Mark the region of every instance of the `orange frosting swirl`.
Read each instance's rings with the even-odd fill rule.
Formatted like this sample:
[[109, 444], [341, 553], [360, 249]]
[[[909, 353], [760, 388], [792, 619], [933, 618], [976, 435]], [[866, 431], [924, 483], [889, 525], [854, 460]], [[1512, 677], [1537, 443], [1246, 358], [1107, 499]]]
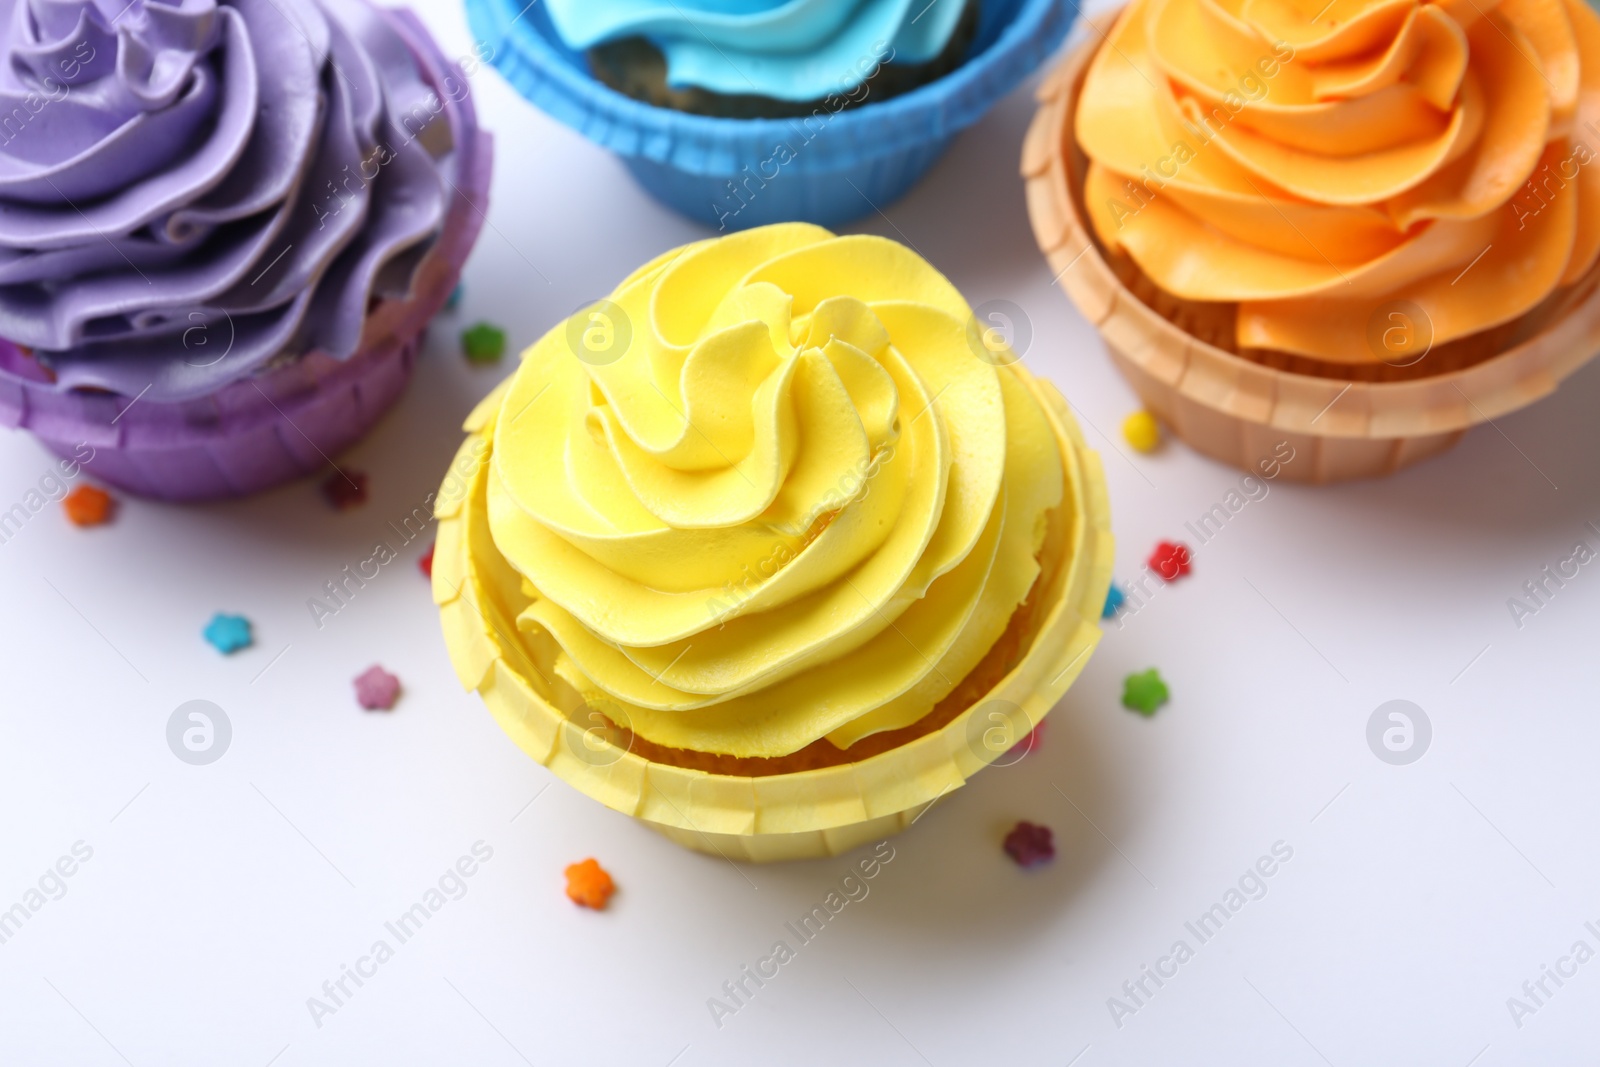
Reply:
[[1237, 344], [1343, 363], [1373, 363], [1391, 357], [1372, 325], [1386, 308], [1408, 305], [1426, 318], [1430, 345], [1461, 338], [1513, 320], [1589, 271], [1600, 247], [1600, 73], [1600, 19], [1580, 0], [1134, 0], [1121, 14], [1089, 69], [1076, 116], [1077, 140], [1090, 160], [1084, 192], [1086, 210], [1103, 245], [1127, 255], [1161, 288], [1182, 299], [1237, 303]]

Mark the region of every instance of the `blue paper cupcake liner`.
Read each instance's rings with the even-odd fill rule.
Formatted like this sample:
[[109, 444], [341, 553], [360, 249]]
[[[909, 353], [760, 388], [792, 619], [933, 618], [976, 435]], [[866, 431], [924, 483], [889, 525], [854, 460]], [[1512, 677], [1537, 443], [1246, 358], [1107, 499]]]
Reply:
[[904, 94], [835, 113], [824, 108], [803, 119], [735, 119], [702, 116], [649, 105], [615, 91], [592, 77], [585, 56], [564, 46], [543, 5], [522, 0], [464, 0], [474, 35], [493, 49], [492, 62], [527, 100], [622, 158], [635, 178], [651, 195], [690, 218], [722, 231], [797, 219], [830, 226], [874, 212], [901, 196], [931, 167], [958, 132], [972, 124], [1044, 62], [1066, 38], [1076, 9], [1063, 0], [981, 0], [979, 30], [965, 62], [952, 73]]

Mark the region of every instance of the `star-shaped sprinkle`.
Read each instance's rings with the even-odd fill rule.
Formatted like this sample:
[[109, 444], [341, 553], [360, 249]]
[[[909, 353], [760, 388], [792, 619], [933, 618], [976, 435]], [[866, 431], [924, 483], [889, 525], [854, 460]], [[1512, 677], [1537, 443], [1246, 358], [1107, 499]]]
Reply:
[[418, 566], [421, 572], [427, 577], [431, 579], [433, 566], [433, 562], [436, 545], [432, 543], [418, 560]]
[[1172, 581], [1179, 577], [1189, 574], [1191, 569], [1191, 552], [1183, 543], [1163, 541], [1158, 544], [1147, 562], [1151, 569], [1166, 581]]
[[365, 504], [368, 498], [368, 477], [364, 472], [352, 471], [336, 471], [328, 476], [320, 485], [320, 491], [330, 505], [340, 512]]
[[73, 489], [62, 501], [63, 508], [69, 520], [77, 526], [85, 527], [103, 524], [110, 520], [114, 511], [115, 501], [108, 493], [94, 486], [85, 484]]
[[462, 332], [460, 340], [463, 353], [467, 360], [474, 363], [491, 363], [498, 362], [504, 354], [507, 340], [505, 331], [486, 322], [479, 322]]
[[1122, 702], [1124, 707], [1138, 712], [1148, 717], [1153, 715], [1159, 707], [1168, 702], [1169, 690], [1156, 668], [1152, 667], [1146, 671], [1129, 675], [1125, 678]]
[[567, 866], [564, 871], [567, 880], [566, 893], [569, 899], [582, 906], [602, 911], [616, 888], [611, 877], [592, 857], [578, 863]]
[[233, 615], [217, 612], [203, 630], [203, 637], [220, 652], [224, 654], [230, 654], [253, 645], [252, 624], [244, 616]]
[[1114, 583], [1109, 586], [1102, 613], [1102, 619], [1112, 618], [1119, 611], [1126, 601], [1126, 596], [1120, 587]]
[[388, 672], [378, 665], [374, 665], [354, 679], [357, 698], [362, 707], [368, 710], [392, 710], [400, 694], [401, 686], [398, 677]]
[[1004, 839], [1003, 848], [1019, 866], [1026, 868], [1039, 866], [1052, 860], [1055, 855], [1052, 832], [1048, 827], [1020, 820]]

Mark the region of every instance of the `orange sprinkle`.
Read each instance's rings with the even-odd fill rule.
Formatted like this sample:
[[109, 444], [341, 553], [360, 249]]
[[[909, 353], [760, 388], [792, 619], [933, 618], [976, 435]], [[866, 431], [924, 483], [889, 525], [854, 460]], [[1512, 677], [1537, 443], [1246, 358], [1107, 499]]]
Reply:
[[597, 910], [604, 909], [615, 888], [612, 878], [592, 857], [564, 868], [567, 882], [566, 892], [568, 897], [577, 904]]
[[76, 525], [84, 527], [98, 525], [109, 521], [114, 507], [114, 500], [108, 493], [96, 487], [85, 484], [76, 488], [63, 499], [62, 503], [68, 519]]

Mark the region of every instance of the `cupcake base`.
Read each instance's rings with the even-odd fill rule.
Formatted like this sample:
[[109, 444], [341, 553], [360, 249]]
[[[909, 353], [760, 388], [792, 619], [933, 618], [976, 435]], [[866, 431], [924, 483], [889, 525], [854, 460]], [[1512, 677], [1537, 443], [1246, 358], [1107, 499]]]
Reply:
[[[722, 234], [787, 221], [804, 221], [831, 227], [866, 216], [899, 200], [933, 167], [949, 146], [953, 137], [939, 137], [849, 162], [836, 168], [789, 175], [773, 167], [780, 156], [769, 145], [766, 155], [754, 156], [737, 171], [705, 175], [642, 156], [626, 156], [622, 161], [636, 182], [652, 197], [673, 210]], [[804, 131], [784, 130], [773, 143], [787, 145], [798, 155], [808, 144]]]
[[[160, 402], [96, 391], [59, 389], [44, 368], [17, 346], [0, 340], [0, 425], [28, 429], [50, 450], [69, 457], [84, 443], [96, 450], [85, 470], [96, 480], [134, 494], [169, 501], [199, 501], [252, 494], [329, 467], [335, 455], [369, 432], [405, 390], [428, 323], [445, 304], [483, 225], [493, 156], [491, 135], [479, 130], [470, 97], [457, 101], [440, 94], [458, 136], [462, 165], [442, 232], [416, 269], [408, 299], [379, 302], [368, 314], [360, 350], [342, 362], [316, 351], [234, 383], [211, 395], [183, 402]], [[446, 75], [421, 24], [407, 11], [395, 11], [391, 17], [437, 91]]]
[[365, 350], [341, 363], [318, 354], [233, 386], [213, 396], [182, 404], [159, 404], [108, 394], [57, 390], [46, 382], [32, 382], [10, 375], [0, 378], [0, 422], [30, 430], [49, 450], [70, 457], [82, 443], [94, 448], [94, 458], [84, 467], [95, 480], [141, 496], [171, 501], [195, 501], [251, 494], [328, 467], [332, 457], [368, 432], [400, 397], [411, 375], [420, 337], [416, 335]]
[[487, 468], [476, 436], [500, 394], [493, 395], [475, 412], [453, 470], [471, 473], [471, 487], [440, 499], [432, 586], [453, 663], [465, 687], [478, 690], [501, 726], [529, 755], [586, 794], [690, 848], [734, 859], [762, 862], [833, 855], [906, 829], [929, 805], [1008, 752], [1053, 706], [1082, 669], [1100, 636], [1099, 620], [1110, 578], [1113, 548], [1103, 473], [1059, 395], [1050, 385], [1032, 381], [1055, 429], [1065, 469], [1065, 494], [1042, 553], [1044, 567], [1029, 602], [1020, 609], [1029, 639], [1021, 648], [1009, 648], [1004, 637], [955, 695], [961, 706], [938, 708], [906, 731], [865, 737], [836, 761], [801, 761], [802, 768], [725, 773], [646, 757], [652, 748], [593, 725], [581, 700], [565, 684], [541, 672], [518, 639], [518, 604], [502, 602], [491, 590], [520, 588], [515, 574], [496, 552], [480, 507], [467, 507], [468, 498], [483, 493]]
[[[1600, 267], [1509, 326], [1441, 347], [1412, 368], [1383, 365], [1354, 370], [1282, 354], [1232, 351], [1233, 330], [1228, 307], [1180, 301], [1156, 289], [1132, 264], [1109, 258], [1093, 236], [1080, 203], [1087, 162], [1076, 144], [1072, 126], [1083, 78], [1103, 36], [1091, 34], [1040, 86], [1038, 111], [1026, 136], [1021, 164], [1035, 236], [1060, 283], [1079, 309], [1100, 331], [1114, 362], [1147, 407], [1194, 449], [1230, 465], [1254, 471], [1286, 442], [1297, 458], [1280, 466], [1283, 479], [1317, 483], [1382, 476], [1450, 449], [1469, 428], [1523, 407], [1554, 391], [1559, 382], [1600, 352]], [[1106, 31], [1114, 14], [1099, 23]]]
[[684, 829], [679, 826], [642, 820], [647, 826], [681, 846], [700, 852], [748, 862], [759, 863], [821, 858], [843, 854], [857, 848], [895, 835], [906, 829], [926, 810], [925, 806], [830, 829], [789, 833], [746, 834], [705, 832]]

